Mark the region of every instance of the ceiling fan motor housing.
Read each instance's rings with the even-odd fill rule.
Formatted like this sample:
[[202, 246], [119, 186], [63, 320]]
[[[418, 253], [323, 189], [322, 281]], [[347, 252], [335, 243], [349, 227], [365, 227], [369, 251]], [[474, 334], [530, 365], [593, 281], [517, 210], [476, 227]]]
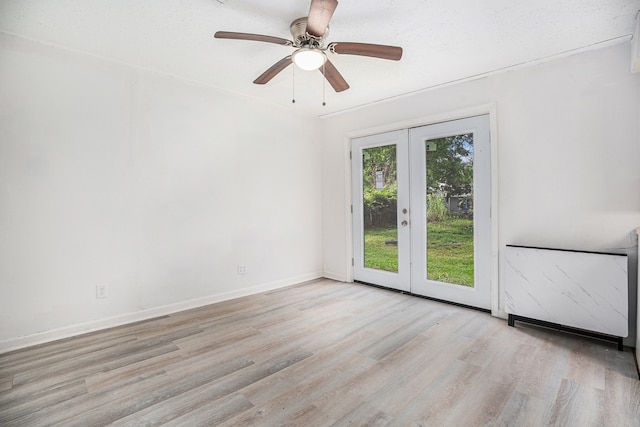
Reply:
[[325, 32], [321, 38], [315, 37], [307, 33], [307, 17], [302, 17], [293, 21], [290, 26], [290, 31], [294, 42], [294, 46], [299, 47], [312, 47], [321, 48], [329, 32], [329, 26], [325, 31]]

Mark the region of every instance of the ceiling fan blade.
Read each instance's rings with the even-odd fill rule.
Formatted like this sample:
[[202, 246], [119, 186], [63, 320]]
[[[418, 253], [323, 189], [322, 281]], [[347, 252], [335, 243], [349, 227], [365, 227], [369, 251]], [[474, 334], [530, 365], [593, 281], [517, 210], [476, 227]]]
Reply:
[[398, 61], [402, 58], [403, 51], [401, 47], [365, 43], [339, 42], [333, 42], [328, 47], [330, 51], [339, 54], [344, 54], [365, 56]]
[[235, 32], [219, 31], [214, 34], [215, 39], [216, 38], [245, 40], [265, 42], [272, 43], [289, 46], [294, 44], [289, 40], [277, 37], [257, 34], [243, 33]]
[[312, 0], [307, 21], [307, 33], [316, 37], [322, 37], [325, 33], [334, 12], [338, 4], [338, 0]]
[[334, 89], [337, 92], [341, 92], [348, 89], [350, 87], [346, 81], [331, 62], [327, 59], [323, 67], [319, 69], [324, 76]]
[[257, 78], [255, 79], [253, 83], [262, 85], [267, 83], [274, 77], [292, 63], [291, 56], [287, 56], [276, 63], [268, 69], [262, 74]]

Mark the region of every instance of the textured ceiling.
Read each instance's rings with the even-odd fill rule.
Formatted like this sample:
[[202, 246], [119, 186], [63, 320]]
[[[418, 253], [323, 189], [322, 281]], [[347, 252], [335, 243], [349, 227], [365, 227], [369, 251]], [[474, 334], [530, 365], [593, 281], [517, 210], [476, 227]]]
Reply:
[[252, 81], [271, 65], [292, 52], [291, 48], [259, 42], [213, 39], [213, 34], [219, 30], [256, 33], [288, 38], [290, 21], [307, 14], [311, 0], [47, 0], [0, 0], [0, 31], [21, 36], [149, 69], [282, 105], [289, 109], [319, 116], [427, 88], [603, 44], [630, 40], [635, 16], [640, 8], [640, 0], [341, 0], [332, 20], [328, 41], [351, 41], [396, 45], [404, 47], [404, 55], [400, 63], [363, 57], [331, 54], [330, 58], [351, 86], [350, 90], [337, 94], [326, 84], [326, 106], [322, 107], [323, 80], [319, 72], [295, 71], [296, 104], [291, 104], [293, 67], [289, 67], [265, 86], [253, 85]]

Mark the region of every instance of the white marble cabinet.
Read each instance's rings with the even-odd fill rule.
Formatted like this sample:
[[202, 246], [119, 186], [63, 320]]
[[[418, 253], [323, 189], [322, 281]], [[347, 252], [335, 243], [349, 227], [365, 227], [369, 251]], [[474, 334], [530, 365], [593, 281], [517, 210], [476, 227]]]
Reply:
[[619, 337], [626, 337], [628, 333], [628, 287], [627, 256], [623, 255], [570, 251], [512, 246], [506, 246], [505, 304], [506, 312], [515, 315]]

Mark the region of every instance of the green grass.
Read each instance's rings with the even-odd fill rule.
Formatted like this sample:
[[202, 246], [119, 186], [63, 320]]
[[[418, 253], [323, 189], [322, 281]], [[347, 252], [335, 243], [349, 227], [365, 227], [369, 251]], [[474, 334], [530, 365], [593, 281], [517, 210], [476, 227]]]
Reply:
[[365, 267], [394, 272], [398, 272], [398, 249], [396, 245], [387, 245], [385, 241], [397, 240], [397, 229], [371, 229], [365, 230]]
[[467, 219], [449, 219], [438, 223], [428, 223], [427, 228], [427, 275], [428, 279], [449, 283], [453, 283], [472, 287], [474, 282], [473, 234], [473, 220]]
[[[427, 225], [428, 244], [427, 265], [427, 279], [469, 286], [473, 286], [474, 276], [473, 249], [473, 221], [469, 219], [459, 219], [451, 218], [444, 221]], [[370, 229], [365, 231], [365, 267], [379, 269], [394, 272], [398, 271], [397, 258], [398, 251], [396, 246], [386, 245], [385, 241], [397, 239], [397, 229]]]

